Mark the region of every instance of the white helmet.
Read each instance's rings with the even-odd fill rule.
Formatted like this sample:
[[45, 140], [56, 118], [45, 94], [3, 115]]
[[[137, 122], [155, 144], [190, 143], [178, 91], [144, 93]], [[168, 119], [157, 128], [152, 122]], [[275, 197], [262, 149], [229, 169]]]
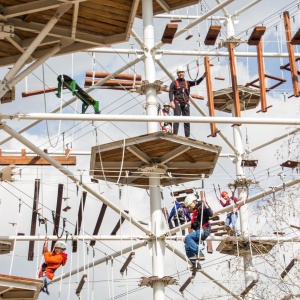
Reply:
[[67, 247], [65, 242], [59, 241], [55, 243], [54, 248], [60, 248], [65, 250]]
[[182, 66], [178, 66], [177, 68], [177, 72], [185, 72], [185, 68]]
[[197, 196], [194, 194], [190, 194], [185, 198], [184, 203], [186, 207], [187, 207], [192, 204], [193, 201], [196, 200], [197, 200]]

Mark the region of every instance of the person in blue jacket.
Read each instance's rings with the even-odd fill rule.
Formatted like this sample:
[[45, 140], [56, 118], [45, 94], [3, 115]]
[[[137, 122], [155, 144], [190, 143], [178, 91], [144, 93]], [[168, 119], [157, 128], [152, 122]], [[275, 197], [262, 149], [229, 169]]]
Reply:
[[[177, 227], [186, 223], [186, 222], [191, 220], [190, 214], [184, 204], [185, 203], [175, 202], [175, 206], [172, 209], [170, 213], [168, 220], [169, 225], [172, 220], [173, 220], [175, 227]], [[185, 235], [185, 230], [182, 230], [182, 235]]]

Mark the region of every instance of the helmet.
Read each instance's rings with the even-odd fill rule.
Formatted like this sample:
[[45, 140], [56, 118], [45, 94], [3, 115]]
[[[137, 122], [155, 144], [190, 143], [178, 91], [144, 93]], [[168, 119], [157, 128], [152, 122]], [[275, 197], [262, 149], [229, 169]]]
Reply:
[[227, 191], [223, 191], [221, 194], [221, 198], [222, 196], [224, 198], [227, 194], [228, 196], [228, 192]]
[[170, 103], [166, 101], [163, 103], [163, 106], [170, 106]]
[[184, 203], [187, 208], [194, 200], [197, 200], [197, 196], [194, 194], [190, 194], [185, 198]]
[[177, 72], [185, 72], [185, 68], [182, 66], [178, 66], [177, 68]]
[[65, 242], [59, 241], [55, 243], [54, 248], [60, 248], [65, 250], [67, 247]]

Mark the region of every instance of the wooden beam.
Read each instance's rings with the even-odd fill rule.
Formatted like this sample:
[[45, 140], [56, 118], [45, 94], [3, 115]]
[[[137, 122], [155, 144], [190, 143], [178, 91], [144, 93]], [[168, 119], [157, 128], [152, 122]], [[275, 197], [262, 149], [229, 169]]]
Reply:
[[[10, 164], [19, 165], [50, 165], [50, 163], [43, 158], [39, 156], [26, 156], [26, 153], [23, 152], [21, 156], [4, 156], [0, 155], [0, 165], [12, 165]], [[76, 165], [76, 156], [50, 156], [54, 159], [59, 163], [63, 165]]]
[[253, 30], [249, 39], [248, 40], [248, 45], [256, 45], [256, 46], [260, 43], [261, 39], [261, 38], [264, 34], [266, 30], [266, 27], [264, 26], [256, 26]]
[[195, 276], [193, 276], [193, 275], [189, 277], [180, 288], [179, 290], [182, 294], [183, 292], [190, 283], [191, 283]]
[[293, 37], [291, 41], [291, 44], [294, 45], [300, 45], [300, 28]]
[[124, 271], [126, 270], [128, 266], [131, 261], [135, 256], [135, 252], [131, 252], [127, 258], [124, 264], [123, 265], [120, 270], [121, 275], [123, 276]]
[[87, 279], [87, 274], [83, 274], [81, 279], [76, 289], [76, 292], [75, 292], [77, 296], [79, 296], [82, 289]]
[[[234, 106], [235, 112], [234, 110], [235, 115], [233, 116], [237, 117], [241, 117], [240, 106], [240, 101], [238, 87], [237, 80], [236, 65], [234, 51], [234, 45], [233, 43], [229, 43], [228, 48], [230, 65], [231, 77], [232, 84], [233, 100]], [[234, 124], [237, 125], [242, 125], [240, 124]]]
[[[35, 236], [36, 229], [36, 225], [38, 213], [39, 194], [40, 188], [40, 181], [39, 179], [35, 179], [34, 192], [33, 205], [32, 212], [31, 225], [30, 234], [31, 236]], [[28, 261], [33, 261], [34, 257], [34, 241], [30, 241], [29, 244], [28, 257]]]
[[167, 23], [162, 37], [161, 42], [168, 44], [172, 44], [174, 37], [178, 28], [178, 24], [174, 24], [169, 23], [168, 25]]
[[[48, 88], [40, 90], [36, 90], [32, 91], [22, 92], [22, 97], [28, 97], [36, 95], [38, 95], [46, 93], [54, 92], [58, 90], [58, 87], [52, 87]], [[67, 87], [63, 87], [64, 89]]]
[[[77, 236], [80, 234], [82, 221], [85, 204], [86, 200], [87, 192], [85, 191], [83, 191], [78, 212], [78, 217], [75, 228], [74, 235]], [[72, 244], [72, 252], [77, 252], [77, 240], [75, 239], [73, 239]]]
[[169, 193], [172, 194], [170, 195], [176, 197], [183, 193], [190, 194], [194, 192], [194, 190], [192, 189], [184, 189], [186, 190], [182, 190]]
[[281, 274], [280, 277], [283, 279], [288, 273], [290, 271], [297, 261], [297, 260], [298, 259], [294, 258], [285, 269]]
[[[124, 217], [121, 217], [119, 221], [117, 223], [115, 227], [111, 233], [111, 235], [116, 235], [117, 232], [123, 223], [125, 219]], [[129, 211], [126, 211], [126, 210], [125, 211], [128, 215]]]
[[[63, 191], [63, 184], [58, 184], [57, 200], [56, 209], [54, 225], [53, 231], [53, 235], [58, 235], [59, 231], [60, 218], [61, 214], [62, 203]], [[55, 248], [54, 247], [55, 241], [52, 241], [51, 249]]]
[[205, 39], [204, 44], [207, 45], [214, 45], [219, 34], [221, 30], [221, 26], [217, 25], [211, 25]]
[[[98, 233], [100, 229], [105, 213], [106, 209], [107, 209], [107, 205], [103, 203], [97, 220], [93, 234], [94, 235], [98, 235]], [[95, 240], [91, 240], [90, 242], [90, 246], [94, 246], [96, 242]]]
[[261, 108], [261, 112], [265, 113], [267, 110], [266, 90], [265, 79], [264, 63], [262, 41], [260, 40], [257, 44], [257, 54], [258, 68], [260, 87], [260, 92]]
[[[113, 78], [116, 79], [130, 80], [134, 80], [141, 81], [142, 79], [142, 75], [136, 74], [129, 74], [121, 73], [119, 74], [114, 76]], [[86, 71], [86, 77], [103, 78], [104, 78], [108, 76], [112, 74], [111, 73], [105, 72], [95, 72], [94, 75], [92, 71]]]
[[289, 13], [286, 10], [283, 14], [284, 18], [284, 22], [286, 37], [287, 47], [289, 55], [289, 60], [291, 72], [291, 76], [293, 85], [294, 96], [299, 98], [299, 86], [297, 70], [295, 58], [293, 45], [291, 43], [292, 38], [291, 33], [291, 29]]
[[[135, 85], [140, 85], [143, 83], [140, 81], [130, 81], [122, 80], [110, 79], [112, 80], [108, 80], [102, 85], [100, 86], [108, 86], [113, 87], [117, 86], [131, 87]], [[93, 85], [93, 81], [92, 78], [87, 78], [86, 77], [84, 86], [87, 87], [91, 86]], [[94, 85], [95, 84], [99, 82], [99, 80], [95, 79], [94, 81]]]
[[297, 229], [299, 229], [300, 231], [300, 227], [295, 225], [290, 225], [290, 227]]
[[247, 294], [248, 294], [251, 289], [257, 284], [258, 280], [253, 280], [240, 295], [242, 297], [243, 297]]
[[[210, 65], [209, 58], [210, 57], [206, 56], [204, 58], [204, 64], [206, 75], [206, 83], [207, 93], [209, 112], [209, 116], [213, 117], [215, 116], [214, 107], [214, 100], [212, 88], [211, 77]], [[209, 135], [212, 137], [216, 137], [218, 132], [215, 123], [210, 123], [211, 134]]]

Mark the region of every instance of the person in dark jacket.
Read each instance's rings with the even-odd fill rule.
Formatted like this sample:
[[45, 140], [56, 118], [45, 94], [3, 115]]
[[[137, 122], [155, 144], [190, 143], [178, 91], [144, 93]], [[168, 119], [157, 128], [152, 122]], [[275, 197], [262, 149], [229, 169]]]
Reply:
[[[205, 259], [204, 255], [199, 247], [199, 239], [204, 242], [210, 234], [210, 227], [209, 218], [213, 216], [213, 212], [207, 203], [206, 198], [204, 194], [202, 194], [201, 201], [197, 201], [197, 198], [193, 200], [194, 199], [190, 197], [186, 197], [185, 205], [193, 214], [191, 218], [191, 226], [194, 231], [185, 237], [185, 249], [187, 257], [188, 257], [193, 265], [196, 265], [197, 269], [201, 269], [201, 264], [198, 262]], [[201, 239], [200, 236], [200, 231], [201, 233]]]
[[[175, 206], [173, 207], [171, 211], [168, 219], [168, 223], [169, 223], [173, 220], [175, 227], [177, 227], [184, 224], [188, 221], [191, 221], [190, 213], [188, 211], [184, 204], [185, 203], [175, 202]], [[182, 235], [185, 235], [185, 230], [182, 230]]]
[[[171, 83], [169, 90], [169, 98], [171, 106], [174, 111], [174, 116], [190, 116], [190, 103], [189, 99], [190, 91], [190, 87], [200, 84], [206, 76], [206, 71], [198, 80], [192, 81], [188, 81], [184, 79], [185, 73], [185, 69], [182, 67], [177, 67], [177, 74], [178, 78]], [[190, 123], [184, 123], [184, 127], [185, 137], [190, 137]], [[179, 127], [179, 123], [174, 123], [173, 128], [173, 133], [177, 135]]]

